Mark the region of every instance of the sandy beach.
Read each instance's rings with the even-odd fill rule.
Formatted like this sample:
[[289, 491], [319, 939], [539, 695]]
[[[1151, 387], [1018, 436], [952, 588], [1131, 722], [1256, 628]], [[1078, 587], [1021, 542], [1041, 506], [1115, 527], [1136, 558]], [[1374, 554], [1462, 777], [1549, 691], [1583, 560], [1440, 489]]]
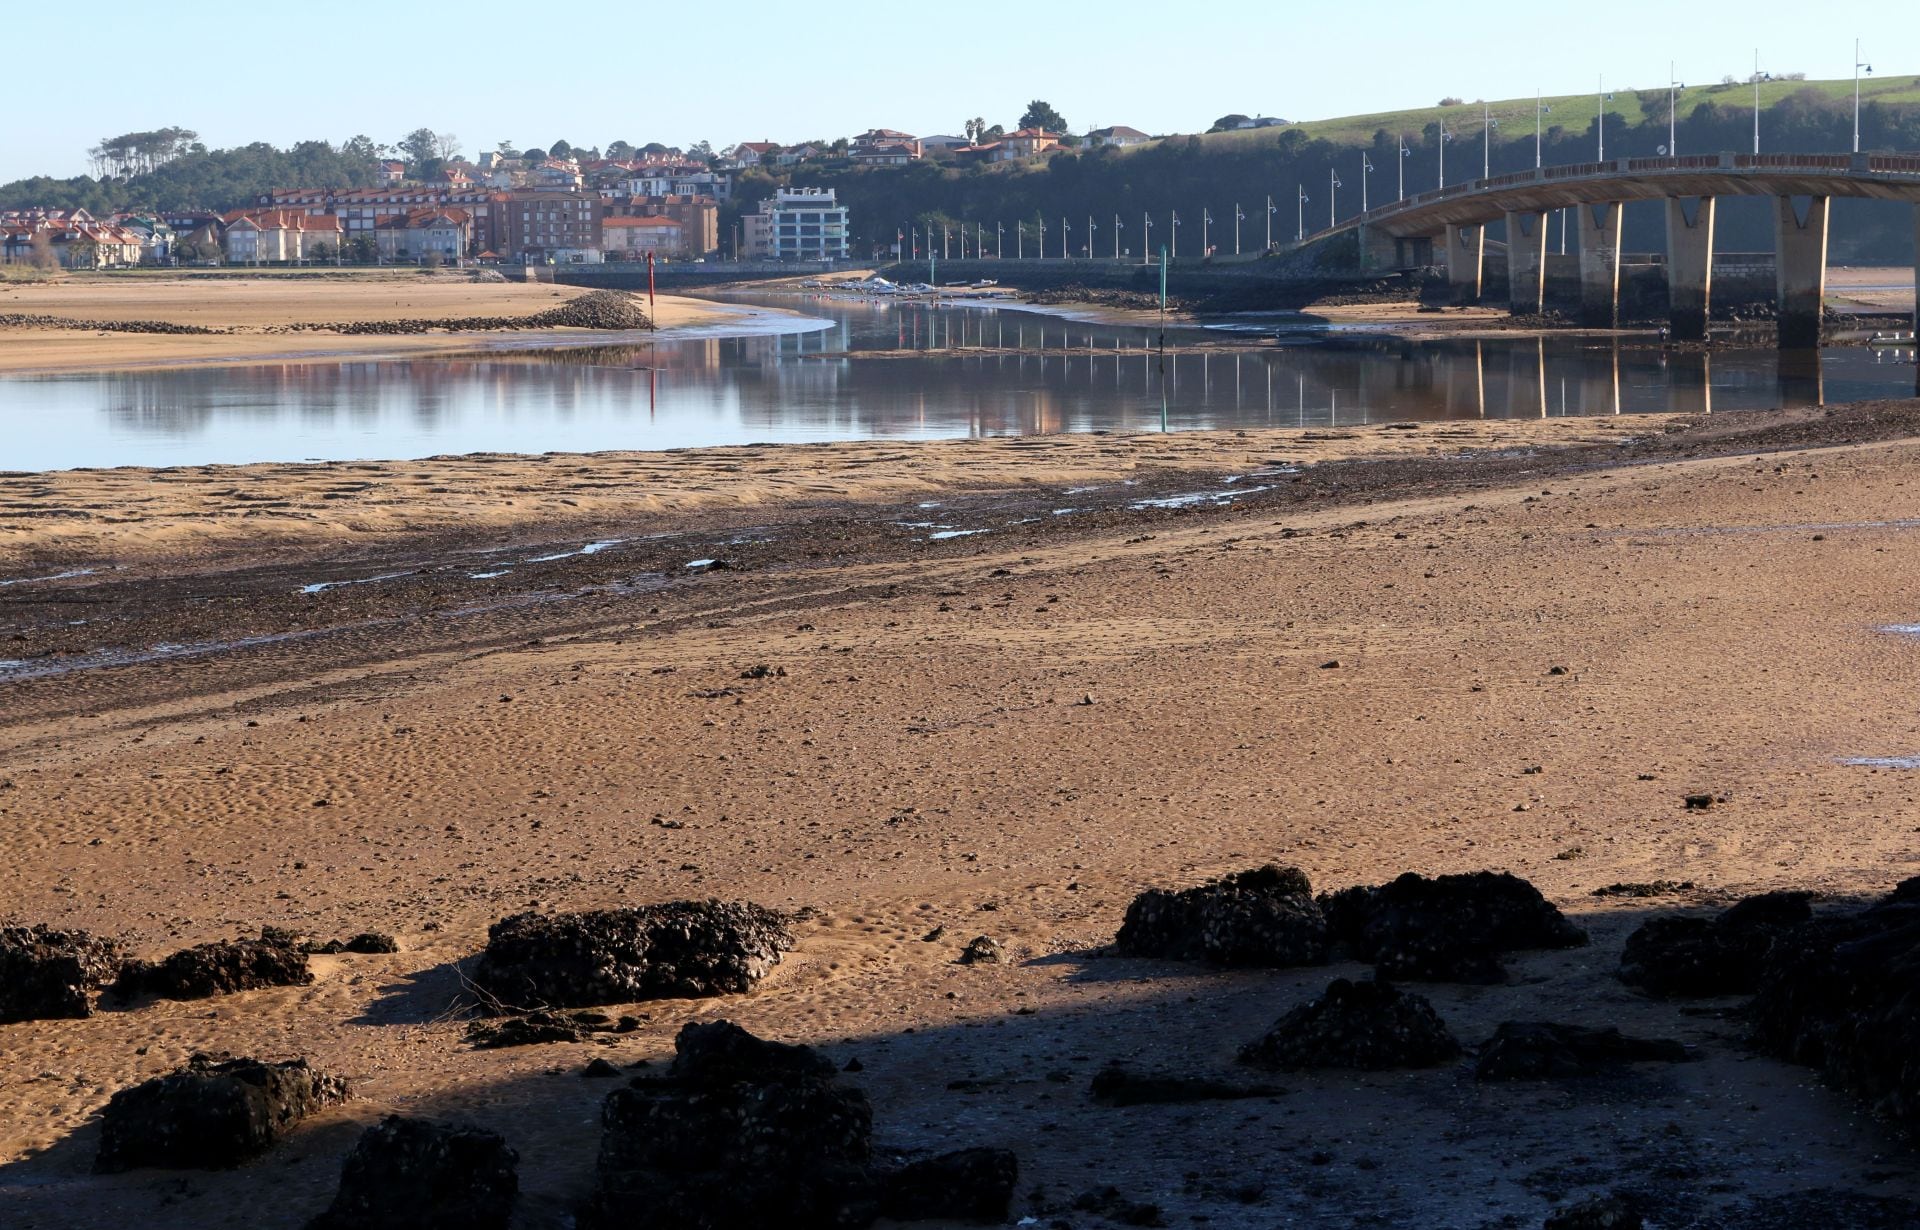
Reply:
[[[1073, 1199], [1108, 1183], [1176, 1224], [1532, 1226], [1577, 1196], [1629, 1187], [1704, 1225], [1894, 1225], [1920, 1196], [1920, 1163], [1894, 1130], [1807, 1070], [1753, 1054], [1732, 1000], [1656, 1001], [1615, 978], [1624, 936], [1651, 914], [1792, 887], [1835, 903], [1886, 890], [1920, 864], [1919, 819], [1901, 759], [1920, 752], [1912, 702], [1920, 586], [1914, 405], [1890, 402], [1835, 412], [851, 446], [7, 477], [0, 654], [34, 668], [0, 683], [0, 819], [11, 836], [0, 914], [124, 936], [141, 956], [282, 925], [323, 936], [390, 930], [401, 953], [314, 958], [314, 984], [0, 1027], [0, 1203], [18, 1226], [297, 1227], [326, 1203], [354, 1134], [387, 1111], [455, 1117], [498, 1129], [521, 1154], [520, 1227], [562, 1227], [591, 1177], [603, 1084], [577, 1075], [589, 1058], [660, 1062], [682, 1022], [720, 1018], [823, 1049], [874, 1099], [876, 1136], [908, 1149], [995, 1143], [1020, 1157], [1015, 1216], [1106, 1226]], [[1246, 1102], [1111, 1108], [1088, 1101], [1088, 1079], [1107, 1061], [1225, 1072], [1237, 1047], [1359, 965], [1238, 972], [1102, 956], [1133, 894], [1273, 861], [1297, 866], [1327, 890], [1418, 872], [1510, 869], [1592, 933], [1588, 948], [1517, 955], [1506, 985], [1419, 987], [1469, 1045], [1509, 1019], [1572, 1020], [1686, 1042], [1699, 1060], [1584, 1081], [1481, 1086], [1459, 1064], [1409, 1072], [1286, 1074], [1286, 1092]], [[802, 911], [798, 949], [749, 995], [640, 1004], [638, 1030], [593, 1043], [477, 1051], [463, 1042], [461, 970], [501, 916], [713, 896]], [[356, 1087], [262, 1161], [225, 1172], [89, 1174], [105, 1098], [204, 1049], [312, 1059]], [[1691, 884], [1650, 902], [1592, 895], [1620, 880]], [[960, 945], [987, 933], [1008, 949], [1005, 965], [955, 965]], [[240, 496], [278, 507], [238, 521]], [[85, 513], [29, 520], [22, 504]]]
[[[0, 315], [25, 314], [104, 322], [150, 320], [228, 331], [216, 334], [150, 334], [0, 326], [0, 373], [55, 372], [304, 358], [367, 358], [482, 349], [499, 345], [606, 343], [605, 332], [577, 329], [499, 332], [473, 331], [396, 336], [285, 332], [290, 325], [535, 314], [586, 292], [581, 288], [549, 284], [476, 280], [473, 271], [280, 272], [257, 276], [116, 274], [68, 276], [44, 283], [0, 283]], [[690, 330], [716, 327], [768, 312], [676, 296], [660, 296], [654, 316], [658, 329]]]

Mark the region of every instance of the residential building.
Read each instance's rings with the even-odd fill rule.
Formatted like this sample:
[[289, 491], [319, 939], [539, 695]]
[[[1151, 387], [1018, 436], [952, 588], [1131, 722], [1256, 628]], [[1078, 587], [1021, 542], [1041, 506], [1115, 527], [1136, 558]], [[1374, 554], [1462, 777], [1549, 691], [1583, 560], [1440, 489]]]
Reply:
[[602, 242], [601, 200], [598, 196], [575, 192], [527, 190], [504, 194], [500, 201], [504, 219], [502, 251], [513, 261], [532, 264], [597, 263], [601, 260]]
[[457, 207], [429, 207], [387, 216], [379, 220], [374, 229], [378, 257], [382, 262], [460, 264], [472, 249], [472, 215]]
[[859, 135], [850, 142], [849, 155], [856, 159], [862, 154], [871, 152], [882, 146], [902, 146], [909, 150], [912, 157], [916, 159], [923, 153], [919, 139], [910, 134], [885, 128], [875, 128]]
[[1091, 146], [1109, 146], [1123, 148], [1142, 144], [1151, 140], [1150, 135], [1137, 129], [1122, 125], [1118, 125], [1090, 131], [1086, 135], [1087, 143]]
[[294, 263], [338, 259], [347, 233], [338, 218], [330, 214], [310, 214], [297, 209], [267, 209], [235, 212], [226, 216], [223, 239], [226, 261], [235, 264]]
[[381, 161], [379, 173], [380, 184], [387, 186], [394, 186], [401, 183], [406, 179], [407, 165], [404, 161], [391, 160]]
[[643, 169], [626, 180], [624, 186], [627, 193], [635, 197], [662, 197], [666, 196], [709, 197], [724, 204], [731, 199], [733, 185], [731, 176], [692, 164], [678, 164]]
[[848, 209], [837, 202], [834, 190], [800, 188], [780, 191], [761, 203], [759, 216], [766, 222], [749, 230], [748, 250], [760, 259], [789, 260], [845, 259], [848, 255]]
[[684, 249], [681, 223], [671, 218], [660, 216], [619, 216], [602, 219], [602, 240], [605, 258], [609, 260], [643, 260], [649, 255], [669, 258], [679, 255]]
[[999, 148], [987, 160], [997, 162], [1028, 160], [1059, 147], [1060, 134], [1051, 133], [1039, 128], [1024, 128], [1005, 135], [998, 144]]
[[740, 220], [739, 258], [751, 261], [769, 261], [775, 259], [773, 224], [773, 215], [763, 202], [763, 212], [743, 215]]
[[[256, 198], [262, 208], [295, 209], [311, 214], [330, 214], [339, 217], [349, 239], [362, 235], [371, 237], [380, 219], [431, 206], [456, 207], [467, 212], [471, 219], [470, 256], [488, 249], [500, 250], [506, 239], [497, 212], [505, 194], [476, 187], [456, 190], [446, 186], [416, 186], [395, 188], [315, 189], [277, 189]], [[172, 215], [165, 219], [183, 234], [193, 228]]]
[[921, 155], [929, 155], [939, 152], [947, 152], [971, 145], [972, 141], [965, 137], [946, 135], [936, 135], [918, 139]]
[[822, 157], [825, 152], [820, 147], [810, 144], [807, 144], [780, 151], [773, 159], [775, 165], [784, 168], [793, 166], [803, 161]]
[[578, 188], [584, 184], [584, 178], [578, 164], [571, 160], [548, 159], [532, 169], [530, 177], [532, 186], [545, 189], [561, 189]]
[[916, 161], [920, 156], [906, 144], [893, 143], [873, 146], [851, 154], [849, 159], [857, 165], [870, 166], [904, 166]]
[[146, 250], [142, 233], [117, 223], [96, 221], [84, 211], [23, 210], [0, 213], [0, 264], [33, 264], [49, 257], [64, 269], [97, 269], [140, 265]]
[[743, 167], [758, 166], [780, 150], [777, 143], [763, 142], [744, 142], [736, 145], [729, 155], [736, 164]]
[[664, 217], [679, 224], [680, 247], [668, 255], [685, 258], [710, 256], [717, 252], [719, 244], [719, 206], [711, 197], [667, 196], [614, 198], [603, 205], [603, 225], [619, 217]]

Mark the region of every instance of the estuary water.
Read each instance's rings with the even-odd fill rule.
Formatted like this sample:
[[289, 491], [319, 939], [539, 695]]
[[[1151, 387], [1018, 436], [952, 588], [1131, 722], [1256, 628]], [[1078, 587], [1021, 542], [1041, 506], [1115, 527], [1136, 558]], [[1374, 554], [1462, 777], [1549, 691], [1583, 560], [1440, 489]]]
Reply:
[[661, 335], [643, 344], [367, 361], [298, 361], [0, 378], [0, 470], [421, 457], [441, 454], [659, 449], [757, 442], [1373, 424], [1396, 421], [1742, 410], [1915, 395], [1914, 351], [1851, 347], [1783, 356], [1769, 347], [1717, 347], [1708, 355], [1589, 337], [1450, 339], [1307, 327], [1297, 320], [1238, 318], [1159, 333], [1151, 327], [1090, 323], [1001, 303], [942, 304], [793, 295], [743, 300], [803, 312], [745, 338]]

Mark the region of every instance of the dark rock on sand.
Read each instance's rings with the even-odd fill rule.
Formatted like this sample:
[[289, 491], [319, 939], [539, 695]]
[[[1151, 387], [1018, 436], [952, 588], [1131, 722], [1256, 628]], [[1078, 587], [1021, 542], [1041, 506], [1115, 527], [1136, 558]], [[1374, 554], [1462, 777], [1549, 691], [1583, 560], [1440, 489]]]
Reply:
[[146, 993], [173, 1000], [190, 1000], [266, 987], [307, 985], [313, 981], [304, 948], [270, 939], [240, 939], [199, 945], [173, 953], [159, 962], [136, 960], [125, 962], [110, 992], [120, 1000]]
[[346, 1081], [314, 1070], [303, 1058], [277, 1063], [195, 1054], [184, 1069], [115, 1092], [104, 1110], [95, 1170], [107, 1174], [144, 1166], [211, 1169], [230, 1167], [267, 1150], [310, 1113], [349, 1096]]
[[1673, 1040], [1629, 1038], [1613, 1027], [1594, 1029], [1580, 1026], [1545, 1022], [1505, 1022], [1498, 1027], [1492, 1039], [1481, 1047], [1474, 1074], [1483, 1081], [1557, 1079], [1596, 1075], [1634, 1061], [1683, 1062], [1690, 1058], [1684, 1045]]
[[339, 1190], [330, 1208], [309, 1224], [309, 1230], [505, 1230], [518, 1195], [517, 1155], [498, 1134], [483, 1129], [391, 1115], [363, 1133], [344, 1163]]
[[1762, 962], [1776, 939], [1812, 918], [1808, 893], [1778, 892], [1747, 898], [1715, 917], [1669, 916], [1650, 919], [1627, 938], [1621, 962], [1619, 978], [1657, 996], [1704, 996], [1752, 993], [1758, 987]]
[[1427, 878], [1411, 872], [1378, 887], [1354, 887], [1319, 898], [1333, 938], [1348, 945], [1360, 959], [1375, 962], [1379, 977], [1493, 983], [1506, 978], [1499, 954], [1511, 950], [1577, 947], [1586, 943], [1586, 934], [1571, 923], [1527, 881], [1506, 873], [1477, 872]]
[[41, 1019], [75, 1019], [88, 1017], [92, 1010], [90, 994], [115, 976], [123, 958], [116, 942], [77, 930], [60, 930], [41, 925], [0, 927], [0, 1024]]
[[393, 936], [380, 933], [367, 932], [358, 934], [346, 940], [334, 940], [318, 945], [309, 945], [307, 951], [317, 954], [332, 955], [344, 953], [366, 955], [396, 953], [400, 951], [397, 941]]
[[620, 1068], [604, 1058], [595, 1058], [587, 1064], [580, 1074], [584, 1078], [593, 1079], [614, 1078], [621, 1075]]
[[489, 929], [489, 942], [472, 975], [477, 985], [504, 1007], [584, 1007], [674, 996], [706, 996], [743, 992], [767, 974], [796, 943], [782, 914], [751, 904], [709, 900], [557, 915], [526, 913], [500, 920]]
[[476, 1049], [495, 1049], [527, 1045], [583, 1041], [591, 1034], [631, 1032], [639, 1024], [634, 1018], [624, 1017], [617, 1022], [602, 1013], [585, 1011], [566, 1013], [540, 1012], [473, 1022], [467, 1027], [466, 1040]]
[[1246, 1082], [1203, 1076], [1137, 1072], [1115, 1062], [1103, 1068], [1092, 1079], [1090, 1093], [1096, 1101], [1118, 1107], [1146, 1104], [1157, 1104], [1279, 1096], [1287, 1092], [1279, 1086], [1256, 1082]]
[[639, 1078], [608, 1096], [603, 1108], [597, 1187], [579, 1221], [582, 1228], [699, 1228], [778, 1224], [803, 1229], [866, 1225], [878, 1214], [878, 1196], [870, 1172], [871, 1107], [862, 1091], [837, 1085], [831, 1061], [809, 1048], [766, 1042], [726, 1022], [685, 1026], [676, 1042], [677, 1054], [672, 1073], [664, 1078]]
[[1920, 1008], [1920, 880], [1911, 880], [1868, 910], [1823, 918], [1780, 933], [1761, 961], [1757, 993], [1749, 1012], [1760, 1048], [1782, 1058], [1817, 1066], [1834, 1083], [1862, 1098], [1877, 1112], [1917, 1132], [1920, 1127]]
[[1113, 1186], [1102, 1186], [1082, 1193], [1074, 1199], [1071, 1208], [1076, 1211], [1093, 1213], [1120, 1225], [1140, 1227], [1163, 1227], [1167, 1225], [1162, 1209], [1158, 1204], [1131, 1200]]
[[1545, 1221], [1543, 1230], [1643, 1230], [1644, 1222], [1631, 1199], [1617, 1194], [1591, 1197], [1552, 1214]]
[[1429, 1066], [1456, 1057], [1462, 1049], [1424, 996], [1403, 992], [1383, 981], [1354, 982], [1343, 979], [1333, 981], [1320, 999], [1291, 1010], [1280, 1018], [1264, 1036], [1242, 1048], [1238, 1060], [1252, 1066], [1280, 1070], [1328, 1067], [1374, 1070]]
[[1018, 1170], [1012, 1155], [994, 1149], [971, 1149], [894, 1168], [876, 1168], [871, 1155], [871, 1107], [862, 1091], [838, 1084], [833, 1062], [812, 1048], [763, 1040], [726, 1021], [684, 1026], [676, 1040], [676, 1059], [665, 1078], [638, 1078], [608, 1096], [603, 1108], [603, 1129], [596, 1188], [577, 1220], [581, 1230], [705, 1230], [766, 1225], [799, 1230], [837, 1230], [868, 1225], [879, 1215], [1004, 1220]]
[[980, 935], [970, 941], [957, 959], [957, 963], [968, 965], [987, 964], [1001, 964], [1004, 960], [1004, 953], [1000, 944], [990, 936]]
[[1325, 963], [1328, 949], [1327, 925], [1303, 871], [1269, 864], [1182, 891], [1152, 889], [1138, 895], [1130, 905], [1115, 944], [1121, 955], [1203, 961], [1229, 966], [1282, 967]]
[[1646, 898], [1657, 896], [1671, 895], [1692, 890], [1696, 887], [1693, 881], [1658, 880], [1646, 882], [1620, 882], [1593, 889], [1591, 895], [1598, 897]]
[[881, 1177], [881, 1215], [900, 1220], [944, 1219], [998, 1224], [1006, 1221], [1018, 1175], [1017, 1157], [1008, 1150], [995, 1148], [969, 1148], [910, 1163]]

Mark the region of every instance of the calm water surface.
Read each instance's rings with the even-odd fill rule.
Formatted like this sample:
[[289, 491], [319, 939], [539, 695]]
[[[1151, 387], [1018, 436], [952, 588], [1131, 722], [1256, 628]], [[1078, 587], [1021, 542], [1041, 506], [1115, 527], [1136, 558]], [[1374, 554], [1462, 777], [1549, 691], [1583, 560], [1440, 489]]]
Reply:
[[1087, 431], [1350, 425], [1396, 421], [1745, 409], [1915, 395], [1914, 355], [1847, 348], [1783, 359], [1767, 347], [1669, 355], [1589, 338], [1469, 340], [1395, 338], [1361, 332], [1299, 332], [1278, 347], [1236, 352], [1198, 347], [1272, 332], [1271, 321], [1169, 330], [1164, 361], [1151, 329], [1083, 323], [1000, 305], [951, 306], [787, 297], [752, 301], [801, 309], [818, 320], [784, 322], [757, 336], [728, 339], [670, 337], [647, 345], [390, 361], [322, 361], [0, 379], [0, 470], [421, 457], [439, 454], [654, 449], [754, 442], [943, 437]]

